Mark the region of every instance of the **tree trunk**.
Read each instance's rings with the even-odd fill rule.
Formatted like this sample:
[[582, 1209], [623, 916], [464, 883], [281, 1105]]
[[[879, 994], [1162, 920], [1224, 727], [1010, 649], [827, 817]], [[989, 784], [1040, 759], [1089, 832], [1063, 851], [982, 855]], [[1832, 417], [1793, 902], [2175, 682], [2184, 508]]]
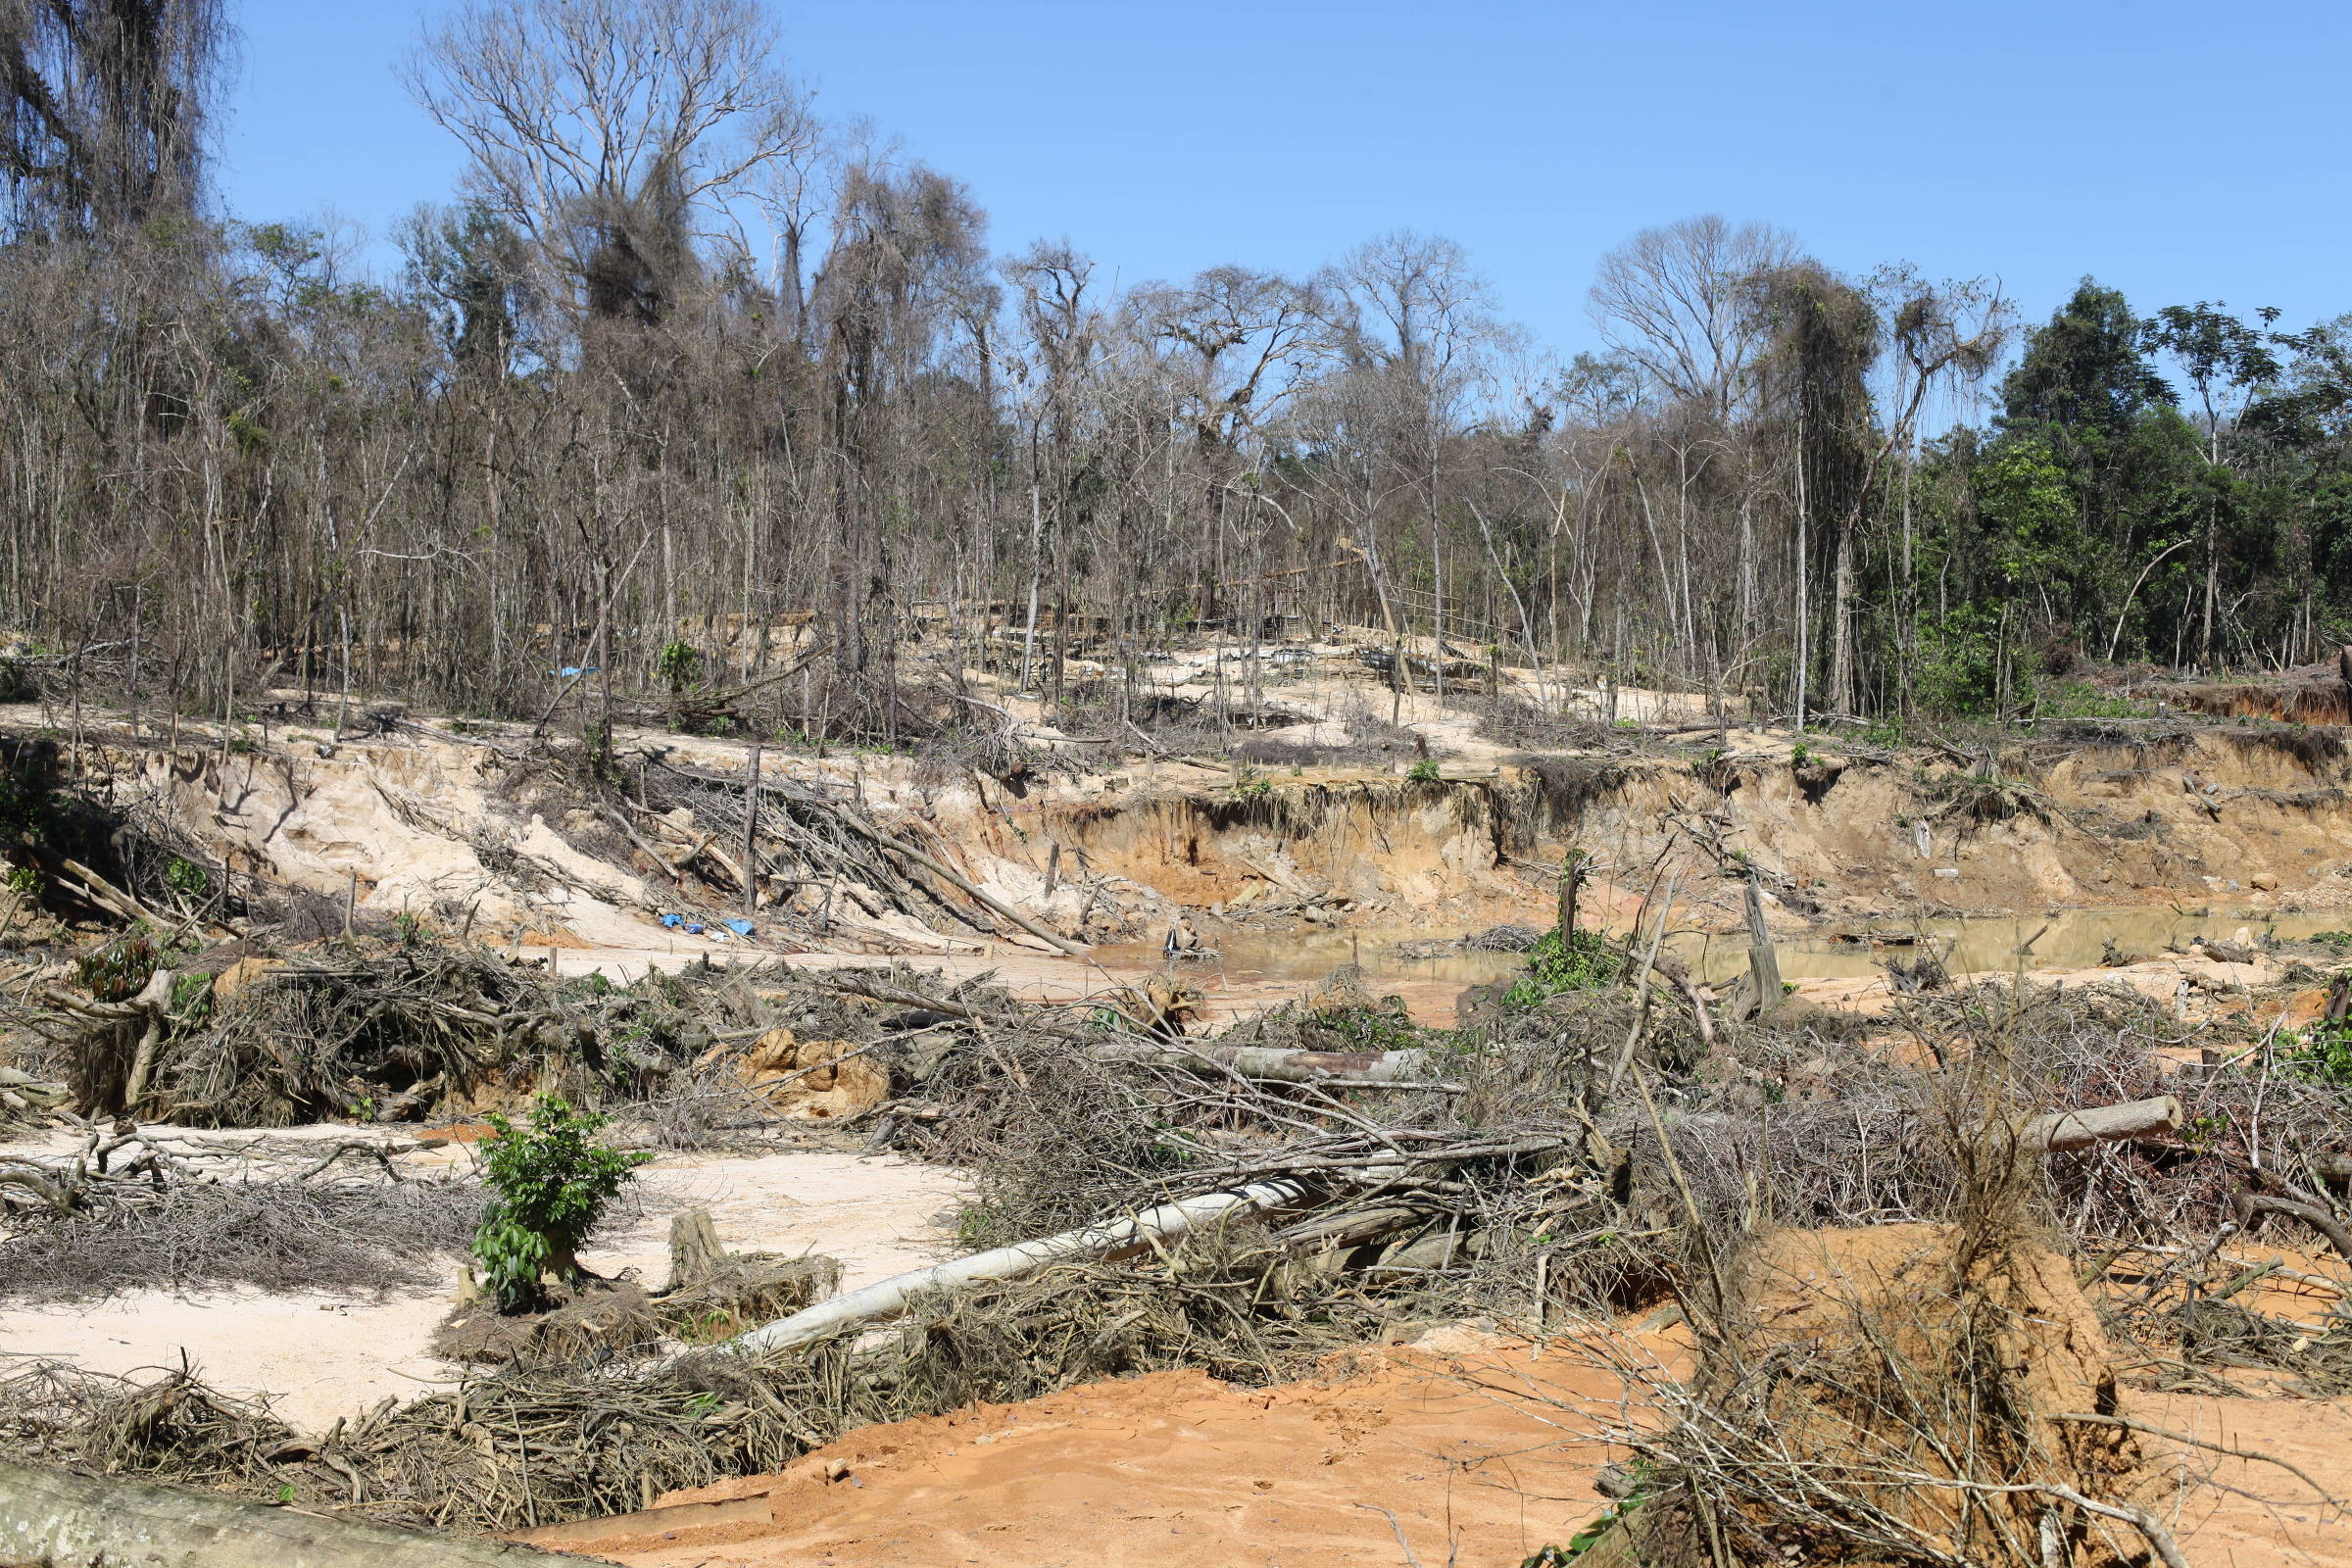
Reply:
[[1232, 1219], [1246, 1219], [1299, 1203], [1307, 1194], [1301, 1183], [1284, 1178], [1155, 1206], [1132, 1218], [1102, 1223], [904, 1273], [821, 1303], [740, 1336], [727, 1348], [756, 1354], [787, 1349], [899, 1313], [917, 1295], [954, 1292], [991, 1283], [1025, 1278], [1057, 1263], [1082, 1260], [1117, 1260]]
[[0, 1460], [0, 1563], [168, 1564], [174, 1568], [523, 1568], [588, 1560], [520, 1544], [407, 1531], [368, 1521], [342, 1518], [125, 1479], [105, 1479]]

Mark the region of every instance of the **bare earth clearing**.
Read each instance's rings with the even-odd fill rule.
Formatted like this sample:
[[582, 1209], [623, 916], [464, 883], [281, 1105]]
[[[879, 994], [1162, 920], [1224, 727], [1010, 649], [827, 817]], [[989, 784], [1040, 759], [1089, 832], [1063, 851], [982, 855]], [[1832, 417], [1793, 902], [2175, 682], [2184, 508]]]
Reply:
[[[619, 737], [624, 813], [519, 762], [520, 734], [404, 721], [359, 739], [298, 712], [235, 751], [192, 726], [176, 750], [94, 723], [74, 751], [118, 809], [168, 823], [224, 876], [311, 901], [312, 935], [273, 949], [234, 943], [205, 968], [219, 997], [334, 950], [336, 922], [423, 929], [551, 981], [632, 983], [763, 961], [816, 979], [897, 959], [919, 972], [919, 997], [966, 996], [981, 977], [1066, 1024], [1108, 1006], [1196, 1042], [1249, 1018], [1315, 1016], [1337, 987], [1387, 999], [1416, 1030], [1451, 1030], [1527, 970], [1522, 954], [1447, 946], [1490, 925], [1549, 926], [1564, 854], [1589, 856], [1583, 918], [1680, 965], [1700, 1027], [1728, 1022], [1748, 956], [1747, 887], [1778, 948], [1788, 1015], [1901, 1063], [1923, 1063], [1920, 981], [1887, 966], [1936, 960], [1931, 991], [2024, 974], [2037, 993], [2141, 1005], [2180, 1037], [2144, 1036], [2157, 1077], [2081, 1086], [2091, 1104], [2161, 1093], [2216, 1058], [2189, 1038], [2264, 1040], [2314, 1026], [2329, 1005], [2329, 961], [2309, 940], [2352, 924], [2352, 807], [2342, 751], [2230, 726], [2030, 747], [1993, 768], [1931, 753], [1897, 758], [1683, 718], [1705, 755], [1654, 742], [1549, 755], [1486, 739], [1476, 718], [1414, 695], [1395, 710], [1439, 764], [1407, 777], [1412, 758], [1328, 757], [1367, 724], [1361, 683], [1314, 666], [1272, 694], [1298, 720], [1252, 764], [1100, 754], [1059, 735], [1011, 693], [996, 692], [1021, 741], [1054, 764], [1017, 781], [898, 758], [765, 755], [761, 779], [899, 834], [864, 881], [852, 856], [775, 862], [752, 881], [749, 938], [717, 923], [743, 914], [746, 827], [723, 812], [748, 764], [740, 743], [641, 732]], [[1531, 1343], [1525, 1320], [1416, 1328], [1326, 1354], [1315, 1377], [1256, 1387], [1169, 1368], [846, 1431], [773, 1471], [638, 1498], [647, 1509], [514, 1532], [518, 1538], [650, 1568], [909, 1565], [1505, 1563], [1567, 1540], [1609, 1504], [1594, 1480], [1627, 1452], [1602, 1434], [1655, 1419], [1656, 1385], [1610, 1364], [1635, 1354], [1660, 1379], [1695, 1375], [1680, 1317], [1647, 1304]], [[760, 1118], [704, 1150], [662, 1149], [582, 1258], [600, 1276], [660, 1280], [675, 1215], [707, 1211], [728, 1249], [837, 1258], [845, 1293], [970, 1249], [957, 1230], [972, 1186], [951, 1165], [868, 1150], [896, 1118], [953, 1122], [958, 1107], [884, 1087], [862, 1098], [841, 1065], [809, 1084], [787, 1037]], [[224, 1396], [265, 1398], [296, 1433], [319, 1435], [380, 1402], [458, 1389], [467, 1373], [427, 1348], [455, 1292], [461, 1258], [437, 1254], [429, 1287], [118, 1289], [98, 1299], [0, 1304], [0, 1369], [50, 1361], [134, 1378], [184, 1365]], [[2315, 1395], [2247, 1361], [2196, 1379], [2127, 1363], [2125, 1415], [2165, 1432], [2288, 1459], [2302, 1474], [2150, 1436], [2143, 1477], [2171, 1477], [2158, 1509], [2192, 1561], [2237, 1568], [2352, 1563], [2352, 1527], [2314, 1489], [2352, 1497], [2352, 1396]], [[2352, 1284], [2347, 1260], [2291, 1227], [2230, 1241], [2233, 1302], [2332, 1345]], [[470, 1172], [479, 1112], [516, 1100], [486, 1091], [420, 1123], [331, 1122], [273, 1129], [272, 1138], [373, 1142], [416, 1179]], [[60, 981], [76, 932], [12, 907], [22, 998]], [[2095, 1295], [2174, 1290], [2143, 1250], [2080, 1261]], [[70, 1159], [79, 1129], [17, 1127], [0, 1156]], [[1772, 1093], [1829, 1100], [1830, 1067], [1778, 1069]], [[1206, 951], [1170, 964], [1161, 944], [1181, 920]], [[664, 768], [699, 802], [670, 807], [652, 782]], [[20, 709], [0, 721], [27, 733], [57, 717]]]

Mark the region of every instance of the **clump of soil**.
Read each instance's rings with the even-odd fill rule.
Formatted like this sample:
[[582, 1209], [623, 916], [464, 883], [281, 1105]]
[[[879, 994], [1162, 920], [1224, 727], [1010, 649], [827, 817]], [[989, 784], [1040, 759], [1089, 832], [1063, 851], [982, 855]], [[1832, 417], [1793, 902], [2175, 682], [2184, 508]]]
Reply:
[[[845, 1040], [802, 1040], [789, 1028], [775, 1027], [760, 1036], [734, 1069], [741, 1084], [777, 1115], [790, 1119], [812, 1120], [844, 1119], [867, 1111], [889, 1098], [893, 1082], [888, 1067], [858, 1054], [858, 1044]], [[696, 1065], [708, 1066], [721, 1057], [724, 1048], [707, 1054]]]

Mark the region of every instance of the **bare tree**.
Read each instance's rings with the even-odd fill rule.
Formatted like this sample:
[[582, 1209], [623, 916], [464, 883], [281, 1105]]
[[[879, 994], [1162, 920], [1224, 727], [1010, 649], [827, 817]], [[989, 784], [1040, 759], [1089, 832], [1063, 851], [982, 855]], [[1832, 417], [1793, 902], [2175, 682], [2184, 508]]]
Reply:
[[1718, 419], [1727, 416], [1744, 391], [1747, 376], [1765, 340], [1753, 314], [1742, 306], [1742, 286], [1756, 275], [1790, 265], [1798, 253], [1794, 237], [1767, 223], [1733, 224], [1711, 213], [1643, 230], [1602, 258], [1589, 298], [1594, 318], [1610, 347], [1646, 373], [1673, 398], [1702, 403]]
[[751, 0], [474, 0], [426, 35], [404, 73], [411, 94], [472, 155], [467, 187], [478, 202], [513, 222], [576, 288], [593, 316], [657, 318], [670, 305], [700, 230], [766, 166], [805, 150], [814, 135], [808, 95], [775, 62], [771, 30]]
[[1331, 345], [1344, 368], [1354, 416], [1421, 499], [1431, 560], [1431, 630], [1444, 640], [1446, 591], [1443, 535], [1443, 458], [1447, 441], [1463, 429], [1487, 371], [1486, 355], [1508, 334], [1493, 310], [1490, 293], [1460, 246], [1451, 240], [1398, 229], [1364, 243], [1318, 276], [1318, 297]]

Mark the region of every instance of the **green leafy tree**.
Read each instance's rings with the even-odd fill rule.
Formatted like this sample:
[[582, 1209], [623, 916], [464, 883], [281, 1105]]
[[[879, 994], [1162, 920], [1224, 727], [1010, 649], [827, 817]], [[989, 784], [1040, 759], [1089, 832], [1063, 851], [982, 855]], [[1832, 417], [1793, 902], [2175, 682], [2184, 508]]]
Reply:
[[[2150, 632], [2180, 628], [2180, 607], [2195, 557], [2182, 553], [2190, 519], [2203, 512], [2199, 438], [2179, 411], [2175, 389], [2149, 360], [2152, 323], [2134, 316], [2123, 294], [2086, 277], [2049, 321], [2029, 334], [2020, 362], [2004, 381], [1994, 450], [2016, 441], [2036, 441], [2063, 473], [2078, 514], [2073, 547], [2062, 556], [2059, 578], [2038, 581], [2031, 608], [2043, 622], [2037, 639], [2048, 644], [2075, 639], [2113, 654], [2136, 610]], [[2143, 636], [2139, 644], [2151, 653], [2173, 653], [2171, 637]], [[1998, 570], [1999, 551], [1984, 564]]]
[[2226, 521], [2237, 513], [2236, 474], [2225, 457], [2225, 433], [2244, 411], [2256, 388], [2278, 379], [2281, 369], [2267, 330], [2279, 314], [2270, 307], [2258, 312], [2259, 328], [2228, 313], [2221, 304], [2200, 302], [2195, 305], [2167, 307], [2140, 329], [2144, 348], [2173, 358], [2196, 395], [2209, 470], [2201, 476], [2203, 576], [2198, 646], [2201, 657], [2215, 654], [2224, 565]]
[[2142, 323], [2132, 312], [2124, 295], [2085, 277], [2048, 323], [2029, 334], [2024, 354], [2001, 387], [2003, 427], [2052, 429], [2075, 441], [2113, 444], [2152, 406], [2174, 402], [2173, 390], [2147, 362], [2141, 350]]
[[501, 1312], [528, 1311], [546, 1300], [545, 1281], [575, 1285], [582, 1275], [575, 1251], [648, 1153], [610, 1150], [592, 1141], [608, 1120], [597, 1112], [576, 1112], [561, 1098], [541, 1094], [535, 1101], [525, 1129], [493, 1112], [487, 1119], [497, 1135], [484, 1149], [484, 1179], [494, 1195], [473, 1240], [471, 1250]]

